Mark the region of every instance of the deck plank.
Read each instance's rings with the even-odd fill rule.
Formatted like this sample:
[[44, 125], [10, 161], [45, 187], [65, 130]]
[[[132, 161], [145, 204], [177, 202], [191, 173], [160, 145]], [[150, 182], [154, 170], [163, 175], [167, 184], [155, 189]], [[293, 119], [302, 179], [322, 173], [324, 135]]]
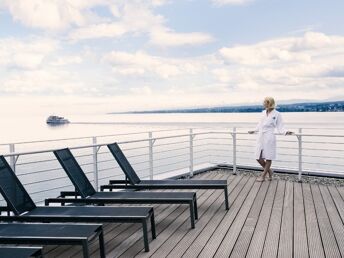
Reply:
[[338, 212], [342, 220], [342, 223], [344, 223], [344, 201], [341, 197], [336, 187], [332, 186], [329, 186], [328, 188], [335, 204]]
[[336, 207], [330, 194], [327, 187], [320, 184], [319, 188], [323, 198], [324, 202], [332, 227], [335, 237], [336, 238], [338, 247], [341, 254], [341, 257], [344, 257], [344, 226]]
[[285, 194], [281, 226], [280, 236], [278, 252], [278, 257], [284, 258], [293, 257], [293, 183], [288, 181], [287, 180], [286, 185]]
[[[257, 194], [254, 194], [252, 204], [249, 203], [249, 199], [246, 200], [247, 206], [246, 206], [249, 211], [245, 210], [243, 207], [237, 217], [238, 221], [234, 223], [235, 227], [233, 226], [231, 227], [217, 252], [218, 257], [225, 257], [229, 256], [235, 258], [239, 258], [246, 254], [260, 214], [270, 183], [268, 181], [260, 183], [260, 188]], [[235, 241], [236, 237], [238, 239]]]
[[[244, 202], [251, 191], [253, 185], [255, 185], [257, 189], [259, 185], [255, 184], [255, 177], [251, 177], [249, 181], [250, 184], [246, 184], [242, 192], [233, 204], [233, 207], [229, 210], [219, 226], [201, 251], [198, 257], [203, 257], [207, 258], [209, 257], [213, 257], [216, 252], [219, 245], [220, 245], [228, 230], [231, 226]], [[192, 251], [200, 252], [198, 250], [194, 250], [188, 249], [191, 250], [186, 253], [191, 256], [184, 256], [187, 257], [194, 257]]]
[[337, 187], [337, 189], [341, 196], [344, 201], [344, 187]]
[[312, 258], [324, 258], [325, 256], [319, 227], [313, 199], [310, 186], [309, 184], [302, 184], [302, 187], [304, 199], [305, 215], [306, 221], [307, 237], [309, 252], [309, 256]]
[[285, 191], [285, 184], [286, 182], [281, 180], [280, 182], [279, 180], [273, 206], [267, 233], [266, 236], [263, 250], [262, 257], [270, 258], [274, 258], [277, 257], [278, 249], [279, 237], [281, 225], [283, 206]]
[[[164, 228], [174, 222], [178, 218], [178, 220], [187, 222], [186, 231], [190, 229], [189, 209], [187, 205], [179, 205], [167, 205], [167, 211], [161, 212], [159, 215], [155, 210], [156, 222], [156, 226], [157, 236], [162, 232]], [[138, 230], [134, 234], [134, 236], [129, 236], [133, 238], [131, 239], [127, 238], [124, 242], [123, 240], [120, 245], [108, 252], [110, 256], [115, 255], [119, 257], [121, 256], [126, 257], [133, 257], [139, 252], [144, 250], [143, 248], [142, 231], [140, 225]], [[196, 179], [223, 179], [229, 175], [223, 176], [225, 175], [215, 173], [199, 175], [193, 178]], [[204, 200], [208, 198], [208, 190], [191, 190], [197, 192], [197, 200], [200, 210], [202, 204]], [[152, 252], [153, 246], [161, 242], [155, 240], [150, 243], [150, 248]], [[178, 216], [183, 213], [183, 217], [179, 217]], [[186, 190], [174, 190], [177, 191], [188, 191]], [[168, 192], [173, 190], [169, 189]], [[159, 235], [159, 241], [161, 238]]]
[[[209, 216], [209, 220], [204, 222], [206, 225], [200, 234], [196, 235], [196, 234], [191, 237], [189, 241], [189, 246], [185, 245], [181, 246], [184, 248], [179, 249], [179, 246], [175, 247], [168, 257], [170, 258], [177, 257], [190, 257], [194, 256], [194, 257], [198, 255], [209, 240], [218, 227], [220, 227], [223, 219], [227, 216], [228, 212], [224, 213], [215, 213], [213, 217]], [[249, 189], [252, 183], [252, 179], [251, 182], [248, 177], [242, 179], [236, 188], [235, 187], [231, 193], [230, 198], [232, 200], [236, 200], [240, 194], [244, 194], [243, 190], [244, 188]], [[233, 205], [235, 205], [235, 201], [232, 201], [230, 207], [230, 212], [233, 208]], [[247, 188], [247, 183], [249, 185]]]
[[266, 236], [272, 209], [273, 203], [276, 193], [278, 181], [277, 180], [273, 180], [270, 184], [267, 194], [266, 198], [265, 198], [261, 212], [255, 229], [246, 255], [247, 258], [253, 258], [260, 257], [262, 253], [264, 245], [265, 238]]
[[[166, 241], [181, 225], [185, 225], [182, 230], [187, 233], [190, 229], [189, 220], [189, 208], [180, 206], [165, 220], [157, 220], [157, 237], [160, 241], [155, 241], [155, 240], [150, 243], [150, 253], [155, 250], [160, 246], [162, 242]], [[203, 192], [204, 194], [198, 198], [198, 207], [199, 212], [209, 206], [218, 198], [217, 194], [223, 196], [223, 192], [218, 190], [198, 190], [197, 193]], [[125, 251], [126, 252], [121, 253], [120, 257], [134, 257], [141, 252], [144, 253], [143, 248], [136, 244], [135, 244]], [[224, 179], [228, 178], [228, 175], [218, 175], [215, 179]], [[225, 206], [221, 205], [222, 209]], [[110, 257], [112, 254], [110, 251]], [[117, 249], [114, 251], [118, 252]]]
[[[202, 234], [203, 230], [208, 224], [209, 222], [214, 220], [214, 215], [218, 214], [221, 217], [225, 216], [226, 212], [223, 208], [223, 201], [220, 196], [216, 200], [213, 205], [209, 206], [204, 212], [200, 213], [199, 220], [195, 229], [187, 232], [179, 230], [164, 243], [150, 256], [155, 258], [164, 257], [181, 257], [194, 240], [198, 235]], [[228, 186], [229, 192], [229, 200], [235, 199], [237, 197], [232, 193], [239, 187], [241, 182], [247, 181], [247, 178], [243, 178], [242, 176], [232, 176]]]
[[294, 250], [294, 257], [309, 257], [308, 248], [306, 229], [305, 216], [304, 200], [303, 199], [302, 185], [299, 183], [294, 183], [294, 238], [294, 244], [293, 242]]
[[312, 195], [313, 193], [314, 202], [318, 220], [323, 246], [326, 257], [340, 257], [340, 253], [338, 247], [333, 231], [324, 203], [322, 199], [320, 190], [318, 185], [311, 185]]

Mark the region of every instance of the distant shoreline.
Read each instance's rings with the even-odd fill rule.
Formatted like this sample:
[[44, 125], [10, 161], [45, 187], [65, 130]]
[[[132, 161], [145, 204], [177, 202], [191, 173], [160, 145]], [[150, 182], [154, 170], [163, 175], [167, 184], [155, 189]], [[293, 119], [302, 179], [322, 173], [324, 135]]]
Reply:
[[[165, 110], [157, 110], [141, 111], [119, 112], [112, 112], [107, 114], [156, 114], [179, 113], [259, 113], [263, 109], [261, 105], [254, 105], [250, 106], [246, 105], [244, 106], [227, 106], [217, 107], [199, 108], [179, 109], [171, 110], [173, 109]], [[344, 101], [333, 101], [331, 102], [320, 102], [302, 103], [286, 104], [278, 105], [277, 110], [281, 112], [344, 112]]]

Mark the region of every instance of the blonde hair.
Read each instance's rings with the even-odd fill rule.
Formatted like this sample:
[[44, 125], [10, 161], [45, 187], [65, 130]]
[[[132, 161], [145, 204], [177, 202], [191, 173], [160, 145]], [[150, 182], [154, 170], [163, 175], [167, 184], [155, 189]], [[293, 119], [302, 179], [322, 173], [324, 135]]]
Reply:
[[270, 109], [274, 109], [276, 105], [275, 106], [275, 101], [273, 97], [266, 97], [264, 100], [264, 107], [266, 102], [266, 108]]

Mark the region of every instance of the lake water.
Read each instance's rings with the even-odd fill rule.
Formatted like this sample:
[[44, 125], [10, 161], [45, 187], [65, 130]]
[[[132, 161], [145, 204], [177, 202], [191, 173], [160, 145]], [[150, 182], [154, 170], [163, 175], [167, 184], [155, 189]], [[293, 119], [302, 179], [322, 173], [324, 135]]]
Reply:
[[[195, 128], [193, 132], [199, 132], [218, 129], [230, 131], [236, 126], [238, 132], [244, 132], [255, 127], [260, 118], [260, 113], [208, 113], [204, 114], [117, 114], [113, 115], [99, 114], [85, 115], [69, 114], [65, 115], [72, 123], [60, 126], [48, 126], [45, 121], [47, 116], [38, 114], [21, 116], [3, 115], [1, 121], [0, 146], [0, 155], [9, 153], [9, 143], [15, 143], [15, 152], [21, 152], [51, 149], [93, 144], [91, 138], [79, 140], [57, 141], [17, 144], [21, 142], [119, 134], [111, 137], [97, 137], [98, 143], [119, 141], [136, 140], [148, 137], [147, 131], [154, 131], [153, 137], [188, 133], [188, 128]], [[33, 197], [36, 202], [48, 197], [56, 197], [60, 191], [73, 189], [70, 182], [51, 152], [43, 154], [27, 155], [21, 155], [17, 161], [16, 172], [22, 182]], [[303, 171], [322, 171], [334, 173], [341, 173], [344, 165], [344, 137], [303, 137]], [[344, 112], [341, 113], [282, 113], [286, 128], [298, 132], [298, 128], [303, 128], [303, 133], [311, 134], [344, 135]], [[154, 144], [154, 174], [162, 174], [189, 167], [189, 137], [158, 140]], [[231, 164], [233, 157], [232, 139], [230, 134], [196, 136], [194, 140], [194, 165], [209, 163], [220, 163], [224, 162]], [[292, 169], [298, 171], [298, 144], [296, 136], [278, 136], [278, 160], [274, 162], [274, 168]], [[125, 152], [133, 166], [142, 177], [149, 176], [148, 142], [138, 144], [124, 145]], [[109, 179], [123, 179], [123, 174], [104, 146], [98, 153], [99, 184], [106, 184]], [[253, 151], [255, 143], [255, 135], [239, 134], [237, 138], [237, 165], [256, 166], [257, 164], [253, 156]], [[92, 155], [92, 148], [73, 151], [87, 176], [93, 181], [94, 171]], [[136, 132], [144, 132], [136, 135], [119, 135]], [[175, 130], [169, 132], [159, 130]]]
[[[1, 124], [0, 143], [4, 143], [39, 140], [89, 136], [108, 134], [128, 133], [142, 131], [183, 128], [195, 128], [218, 127], [231, 128], [235, 126], [249, 128], [256, 125], [261, 115], [257, 113], [206, 113], [204, 114], [122, 114], [108, 115], [104, 114], [78, 115], [68, 114], [67, 117], [71, 122], [70, 124], [54, 127], [47, 125], [45, 121], [48, 116], [40, 115], [26, 115], [20, 116], [2, 115], [1, 120]], [[320, 133], [313, 128], [344, 128], [344, 112], [331, 113], [283, 113], [283, 117], [286, 127], [294, 130], [301, 127], [306, 128], [312, 128], [306, 131]], [[326, 129], [321, 131], [326, 134]]]

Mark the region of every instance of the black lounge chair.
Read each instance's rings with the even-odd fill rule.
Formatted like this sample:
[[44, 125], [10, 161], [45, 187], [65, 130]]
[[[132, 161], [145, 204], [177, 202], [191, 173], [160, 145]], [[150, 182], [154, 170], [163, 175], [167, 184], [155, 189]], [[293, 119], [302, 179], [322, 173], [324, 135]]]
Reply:
[[14, 216], [0, 216], [0, 221], [14, 221], [37, 222], [48, 222], [101, 223], [142, 223], [145, 251], [149, 252], [148, 233], [147, 223], [150, 219], [153, 240], [156, 238], [154, 215], [153, 207], [73, 207], [69, 206], [63, 207], [37, 207], [3, 156], [0, 156], [0, 191], [6, 201], [9, 208], [14, 214]]
[[[59, 198], [50, 198], [45, 200], [45, 205], [49, 205], [49, 203], [60, 203], [63, 205], [67, 203], [80, 203], [101, 205], [119, 203], [153, 204], [188, 204], [190, 209], [191, 227], [195, 229], [195, 219], [198, 219], [197, 208], [196, 193], [192, 192], [97, 192], [88, 179], [82, 169], [69, 149], [64, 149], [53, 151], [56, 157], [72, 182], [77, 192], [62, 192]], [[80, 196], [82, 199], [70, 198], [64, 198], [67, 196]]]
[[121, 168], [125, 174], [127, 180], [110, 180], [109, 185], [105, 185], [101, 186], [101, 191], [108, 189], [149, 189], [219, 189], [224, 190], [225, 200], [225, 206], [227, 211], [229, 208], [228, 199], [228, 195], [227, 180], [161, 180], [141, 180], [138, 176], [135, 171], [132, 167], [117, 143], [107, 145], [110, 151], [115, 158]]
[[3, 246], [1, 247], [0, 248], [0, 257], [5, 258], [9, 257], [16, 258], [26, 258], [33, 257], [38, 258], [43, 257], [42, 250], [42, 248], [40, 247], [25, 247], [13, 246], [9, 246], [5, 247]]
[[[100, 254], [101, 258], [105, 258], [105, 252], [102, 224], [71, 224], [39, 223], [0, 223], [0, 244], [24, 244], [55, 245], [81, 245], [83, 249], [83, 256], [86, 258], [90, 257], [89, 252], [89, 242], [98, 237], [99, 238]], [[12, 257], [16, 258], [21, 256], [14, 255], [12, 256], [7, 255], [5, 256], [0, 255], [0, 257]], [[9, 254], [16, 251], [8, 249], [3, 251]], [[22, 249], [23, 255], [25, 255], [24, 249]], [[29, 253], [30, 249], [25, 251]], [[30, 257], [29, 255], [24, 257]]]

